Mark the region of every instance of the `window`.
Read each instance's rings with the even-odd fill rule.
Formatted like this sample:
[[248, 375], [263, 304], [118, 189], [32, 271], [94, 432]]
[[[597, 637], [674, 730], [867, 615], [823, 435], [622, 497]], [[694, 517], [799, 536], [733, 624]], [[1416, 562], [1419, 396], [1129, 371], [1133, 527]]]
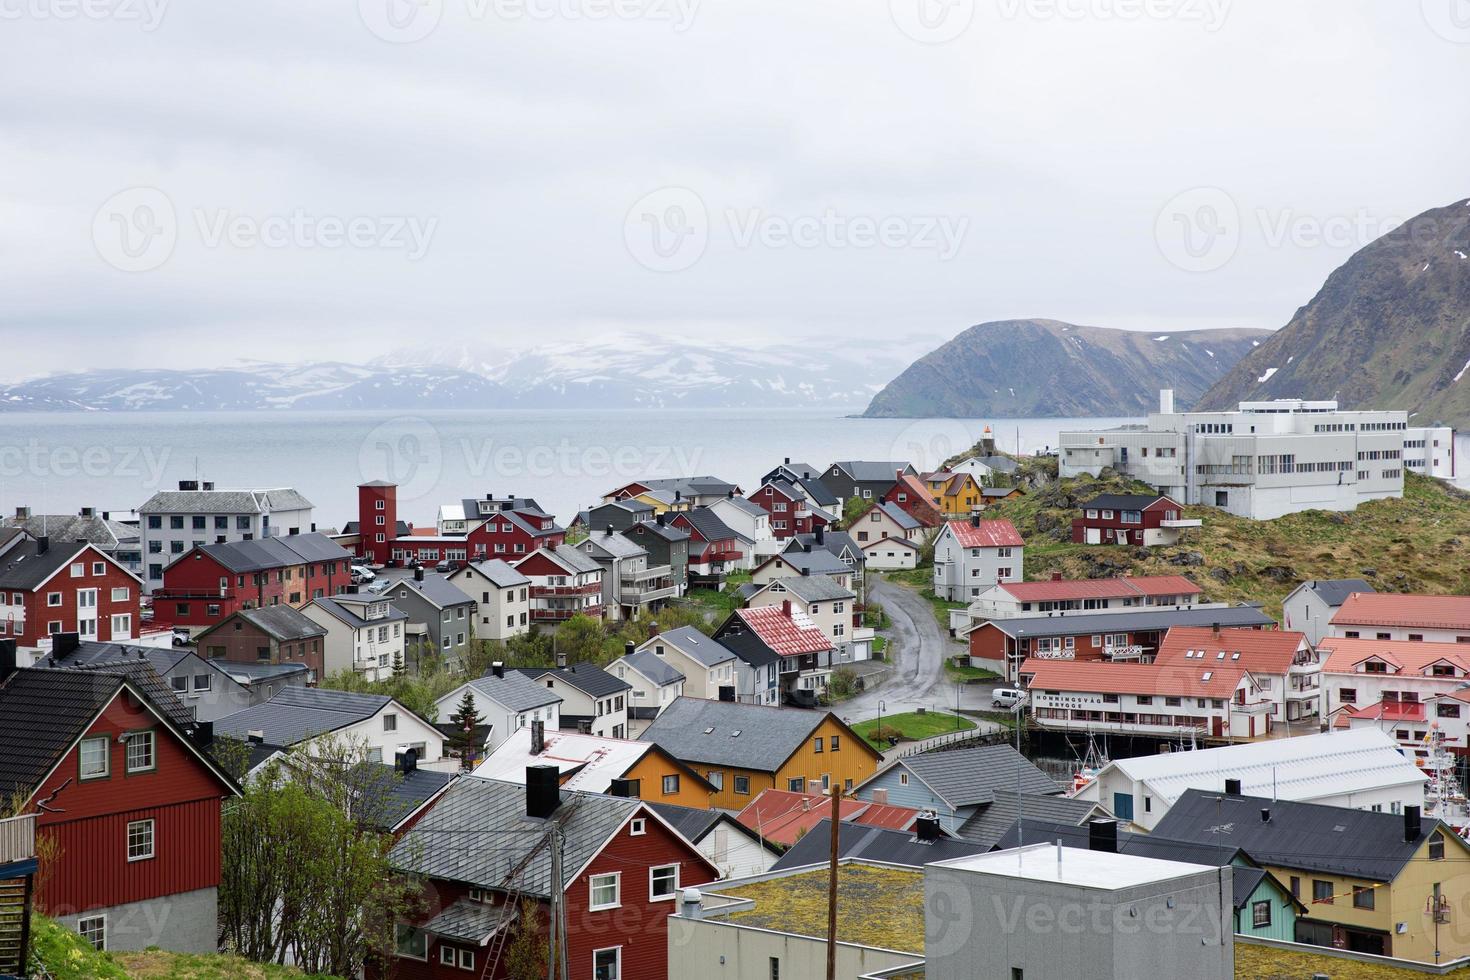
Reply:
[[383, 732], [395, 732], [397, 729], [397, 715], [392, 713], [383, 715]]
[[173, 691], [183, 694], [187, 692], [188, 682], [188, 678], [183, 676], [170, 677], [170, 685]]
[[906, 771], [899, 774], [899, 784], [906, 787], [909, 783], [909, 775]]
[[780, 961], [778, 957], [769, 957], [769, 980], [780, 980]]
[[80, 918], [77, 923], [77, 929], [80, 936], [96, 950], [101, 951], [106, 949], [106, 921], [103, 915]]
[[156, 767], [155, 736], [154, 731], [132, 732], [126, 738], [126, 769], [128, 773], [151, 771]]
[[716, 791], [723, 791], [724, 787], [724, 773], [721, 771], [710, 771], [708, 774], [708, 781], [714, 787]]
[[1430, 836], [1428, 847], [1428, 855], [1431, 860], [1440, 860], [1444, 859], [1445, 853], [1445, 840], [1442, 832], [1436, 832]]
[[1269, 901], [1257, 901], [1252, 904], [1252, 924], [1253, 928], [1262, 928], [1271, 926], [1271, 906]]
[[734, 778], [734, 790], [737, 795], [749, 795], [750, 791], [749, 777], [745, 776], [737, 775]]
[[202, 692], [209, 692], [212, 688], [212, 674], [197, 674], [193, 676], [193, 691], [197, 693]]
[[663, 795], [669, 796], [678, 794], [680, 787], [680, 778], [678, 774], [670, 774], [662, 777], [662, 789]]
[[110, 737], [102, 736], [84, 739], [80, 744], [79, 758], [80, 762], [79, 778], [83, 780], [105, 778], [110, 775]]
[[594, 962], [593, 980], [622, 980], [621, 968], [621, 946], [607, 949], [596, 950], [593, 954]]
[[455, 966], [457, 961], [457, 952], [455, 948], [441, 942], [440, 949], [440, 965]]
[[1353, 885], [1352, 895], [1354, 908], [1371, 910], [1375, 908], [1375, 901], [1374, 888], [1370, 886]]
[[840, 751], [840, 744], [839, 742], [840, 736], [836, 735], [829, 736], [829, 745], [830, 751], [835, 752]]
[[1314, 879], [1312, 883], [1312, 896], [1314, 904], [1333, 904], [1334, 894], [1334, 883], [1326, 880]]
[[427, 934], [421, 930], [405, 923], [396, 923], [396, 952], [398, 956], [422, 960], [427, 960]]
[[814, 738], [813, 743], [814, 752], [819, 754], [823, 752], [823, 738], [819, 736]]
[[111, 600], [115, 602], [128, 601], [130, 597], [130, 589], [125, 587], [120, 587], [111, 589]]
[[594, 911], [620, 907], [620, 873], [611, 873], [591, 876], [589, 880], [590, 903], [589, 910]]
[[1297, 876], [1290, 876], [1290, 889], [1292, 896], [1299, 899], [1301, 891], [1300, 886], [1300, 878]]
[[62, 605], [62, 594], [58, 592], [47, 593], [47, 607], [58, 607]]
[[126, 828], [127, 848], [127, 859], [130, 862], [154, 858], [154, 839], [155, 821], [150, 819], [128, 823]]
[[678, 892], [678, 872], [680, 867], [676, 864], [650, 868], [650, 901], [672, 900]]
[[643, 836], [646, 832], [646, 826], [644, 818], [635, 818], [630, 823], [630, 836]]

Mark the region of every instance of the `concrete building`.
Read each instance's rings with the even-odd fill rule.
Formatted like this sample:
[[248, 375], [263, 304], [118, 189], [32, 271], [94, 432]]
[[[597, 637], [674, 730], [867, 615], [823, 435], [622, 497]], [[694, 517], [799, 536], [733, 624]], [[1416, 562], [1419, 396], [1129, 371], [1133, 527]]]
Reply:
[[477, 598], [477, 618], [476, 635], [478, 639], [503, 641], [529, 632], [530, 607], [529, 594], [532, 580], [501, 559], [491, 559], [472, 563], [449, 575], [449, 580], [467, 594]]
[[1329, 634], [1333, 637], [1387, 641], [1470, 643], [1470, 596], [1446, 595], [1415, 595], [1384, 593], [1355, 593], [1348, 596], [1329, 622]]
[[972, 980], [976, 978], [1068, 978], [1072, 980], [1113, 980], [1126, 977], [1188, 977], [1192, 980], [1228, 980], [1234, 976], [1232, 869], [1043, 843], [1015, 849], [936, 862], [925, 867], [925, 980]]
[[1314, 646], [1324, 637], [1329, 635], [1331, 619], [1353, 592], [1371, 593], [1376, 591], [1371, 584], [1360, 578], [1334, 580], [1311, 580], [1298, 585], [1283, 601], [1283, 625], [1288, 629], [1301, 630]]
[[288, 488], [253, 490], [216, 490], [214, 483], [183, 479], [175, 491], [158, 491], [137, 509], [145, 588], [148, 592], [163, 584], [163, 568], [193, 548], [211, 544], [309, 533], [312, 529], [313, 504], [298, 492]]
[[1453, 480], [1457, 475], [1457, 463], [1454, 444], [1456, 434], [1452, 428], [1443, 426], [1412, 428], [1405, 432], [1404, 463], [1406, 469], [1412, 472], [1441, 479]]
[[1340, 411], [1337, 402], [1294, 399], [1241, 403], [1237, 411], [1181, 413], [1173, 411], [1172, 391], [1161, 392], [1160, 412], [1150, 414], [1147, 423], [1105, 430], [1061, 432], [1059, 468], [1060, 476], [1095, 475], [1106, 467], [1147, 483], [1184, 505], [1211, 505], [1240, 516], [1261, 520], [1309, 509], [1352, 511], [1364, 500], [1402, 497], [1406, 442], [1419, 442], [1423, 430], [1409, 429], [1405, 411]]

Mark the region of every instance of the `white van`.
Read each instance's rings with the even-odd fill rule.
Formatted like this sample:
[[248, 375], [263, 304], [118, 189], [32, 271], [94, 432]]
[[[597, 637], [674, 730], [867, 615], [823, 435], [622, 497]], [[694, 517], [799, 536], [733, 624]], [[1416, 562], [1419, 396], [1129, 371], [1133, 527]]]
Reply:
[[1011, 688], [998, 688], [992, 690], [992, 706], [1005, 709], [1012, 709], [1026, 700], [1026, 694], [1023, 690]]

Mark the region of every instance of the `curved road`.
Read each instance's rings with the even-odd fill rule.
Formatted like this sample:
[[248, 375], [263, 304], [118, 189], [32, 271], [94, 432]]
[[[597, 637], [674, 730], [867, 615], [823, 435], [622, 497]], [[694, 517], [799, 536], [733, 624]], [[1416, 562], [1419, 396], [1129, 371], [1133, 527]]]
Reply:
[[[876, 717], [882, 700], [884, 715], [912, 711], [920, 707], [937, 710], [955, 710], [957, 686], [960, 692], [960, 707], [969, 709], [989, 707], [991, 685], [957, 685], [949, 680], [943, 669], [943, 659], [962, 651], [963, 647], [940, 629], [930, 603], [914, 590], [881, 580], [875, 574], [868, 583], [869, 596], [884, 607], [892, 621], [892, 629], [887, 633], [890, 650], [894, 651], [895, 663], [886, 680], [877, 687], [841, 704], [836, 710], [845, 722], [852, 723]], [[999, 727], [987, 722], [980, 722], [981, 727]]]

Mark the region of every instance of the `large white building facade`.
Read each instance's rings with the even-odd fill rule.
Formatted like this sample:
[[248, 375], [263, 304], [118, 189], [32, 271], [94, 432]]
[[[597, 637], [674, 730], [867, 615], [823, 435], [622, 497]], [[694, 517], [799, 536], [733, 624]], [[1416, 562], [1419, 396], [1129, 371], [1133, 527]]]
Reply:
[[1293, 399], [1241, 403], [1237, 412], [1173, 412], [1171, 391], [1161, 392], [1160, 412], [1150, 414], [1146, 424], [1104, 430], [1061, 432], [1059, 471], [1065, 477], [1111, 468], [1148, 483], [1181, 503], [1215, 506], [1239, 516], [1265, 520], [1308, 509], [1350, 511], [1366, 500], [1401, 497], [1406, 459], [1419, 463], [1410, 469], [1430, 476], [1453, 473], [1451, 430], [1409, 428], [1405, 411], [1341, 411], [1336, 402]]

